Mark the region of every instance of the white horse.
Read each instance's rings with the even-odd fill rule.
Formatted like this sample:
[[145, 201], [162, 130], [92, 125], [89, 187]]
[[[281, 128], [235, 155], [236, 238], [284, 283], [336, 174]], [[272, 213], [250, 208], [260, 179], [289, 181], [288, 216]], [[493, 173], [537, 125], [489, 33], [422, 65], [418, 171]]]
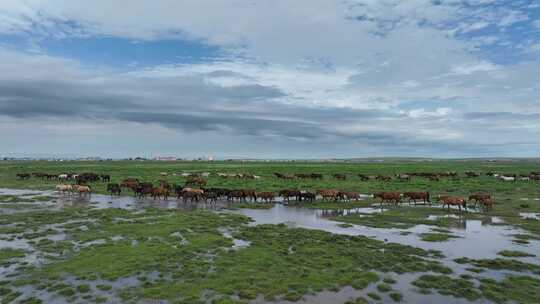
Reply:
[[503, 181], [515, 181], [515, 177], [513, 176], [506, 176], [503, 175], [499, 176], [499, 179]]

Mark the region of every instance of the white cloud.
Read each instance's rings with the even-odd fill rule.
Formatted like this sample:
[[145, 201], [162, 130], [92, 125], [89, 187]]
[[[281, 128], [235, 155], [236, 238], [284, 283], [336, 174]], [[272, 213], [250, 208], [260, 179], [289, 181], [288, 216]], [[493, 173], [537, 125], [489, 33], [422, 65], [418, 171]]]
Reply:
[[[404, 139], [404, 145], [422, 145], [434, 140], [442, 145], [457, 140], [474, 145], [489, 144], [489, 140], [505, 143], [516, 138], [518, 131], [507, 128], [497, 136], [488, 132], [497, 122], [486, 125], [461, 119], [463, 113], [488, 111], [515, 112], [540, 112], [539, 91], [539, 62], [498, 65], [478, 53], [473, 53], [474, 48], [500, 42], [496, 34], [469, 41], [457, 38], [457, 33], [476, 31], [495, 23], [505, 27], [528, 19], [527, 15], [519, 12], [488, 11], [485, 4], [493, 1], [468, 1], [467, 10], [460, 6], [461, 1], [445, 1], [439, 5], [429, 0], [293, 1], [247, 2], [241, 1], [116, 1], [96, 0], [90, 5], [85, 1], [5, 0], [0, 8], [0, 32], [9, 33], [23, 32], [28, 34], [58, 37], [103, 35], [138, 40], [150, 40], [173, 37], [210, 43], [229, 51], [227, 60], [193, 64], [172, 64], [141, 68], [132, 64], [130, 72], [83, 67], [78, 61], [43, 55], [30, 55], [0, 50], [0, 81], [44, 83], [48, 80], [59, 80], [59, 88], [72, 87], [73, 100], [85, 100], [91, 92], [122, 101], [126, 99], [136, 104], [152, 103], [156, 110], [166, 109], [168, 114], [195, 112], [194, 123], [201, 124], [204, 133], [216, 126], [199, 120], [201, 116], [222, 115], [245, 119], [281, 121], [286, 126], [271, 132], [269, 128], [257, 136], [274, 138], [312, 136], [310, 129], [321, 132], [318, 143], [334, 139], [366, 137], [365, 141], [384, 146], [393, 140]], [[220, 122], [219, 130], [229, 130], [228, 136], [240, 142], [237, 132], [242, 131], [238, 124]], [[432, 104], [401, 111], [400, 106], [409, 101], [422, 101]], [[124, 123], [135, 129], [142, 119], [138, 116]], [[174, 119], [163, 115], [164, 125], [174, 124]], [[535, 52], [537, 47], [533, 44], [528, 50]], [[370, 136], [382, 138], [375, 142]]]

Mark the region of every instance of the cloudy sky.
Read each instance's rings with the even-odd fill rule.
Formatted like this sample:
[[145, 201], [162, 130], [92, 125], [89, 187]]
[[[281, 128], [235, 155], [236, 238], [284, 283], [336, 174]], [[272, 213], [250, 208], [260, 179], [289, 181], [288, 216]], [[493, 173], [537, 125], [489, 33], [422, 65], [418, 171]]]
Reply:
[[125, 157], [167, 155], [194, 157], [205, 155], [285, 158], [411, 156], [446, 157], [539, 156], [540, 146], [540, 0], [299, 0], [295, 1], [177, 0], [0, 0], [0, 156], [40, 155]]

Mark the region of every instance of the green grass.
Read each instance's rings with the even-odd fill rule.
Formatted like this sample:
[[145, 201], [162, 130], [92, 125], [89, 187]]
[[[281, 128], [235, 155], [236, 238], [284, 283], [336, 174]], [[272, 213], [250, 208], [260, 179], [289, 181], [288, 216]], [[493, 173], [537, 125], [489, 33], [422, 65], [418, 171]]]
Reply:
[[[435, 260], [439, 254], [408, 246], [379, 241], [360, 236], [335, 235], [321, 231], [289, 228], [285, 225], [271, 225], [247, 226], [249, 219], [239, 215], [214, 213], [207, 211], [188, 212], [153, 209], [148, 209], [143, 213], [115, 209], [93, 210], [86, 208], [78, 208], [46, 213], [38, 212], [0, 216], [0, 222], [15, 223], [27, 218], [27, 229], [38, 231], [41, 226], [60, 223], [70, 242], [85, 244], [99, 240], [106, 240], [101, 243], [77, 249], [73, 246], [66, 246], [66, 241], [36, 241], [37, 248], [63, 248], [54, 252], [56, 255], [41, 267], [21, 270], [13, 286], [41, 285], [50, 292], [68, 298], [94, 293], [90, 283], [98, 283], [96, 288], [108, 294], [110, 290], [110, 283], [122, 278], [137, 278], [141, 283], [140, 288], [115, 290], [126, 300], [159, 299], [168, 300], [180, 298], [187, 302], [195, 302], [215, 294], [229, 300], [237, 296], [244, 300], [253, 299], [260, 295], [269, 300], [284, 299], [296, 301], [310, 291], [332, 290], [347, 286], [362, 289], [380, 280], [378, 272], [389, 272], [400, 273], [433, 271], [447, 274], [452, 271]], [[232, 231], [235, 238], [249, 241], [251, 245], [241, 250], [227, 250], [234, 244], [219, 231], [222, 227]], [[148, 280], [144, 275], [156, 270], [168, 279]], [[67, 281], [66, 277], [76, 277], [77, 285]], [[113, 241], [114, 235], [123, 237]], [[379, 286], [389, 286], [382, 282]], [[79, 229], [84, 224], [86, 229]]]
[[496, 254], [506, 257], [534, 257], [537, 255], [527, 253], [525, 252], [514, 250], [504, 250], [499, 252]]
[[454, 238], [458, 238], [459, 237], [450, 234], [442, 233], [422, 233], [421, 235], [420, 233], [421, 239], [421, 240], [429, 242], [442, 242], [447, 241]]
[[[67, 208], [60, 210], [35, 210], [29, 207], [37, 201], [49, 201], [49, 197], [13, 196], [0, 194], [0, 209], [20, 209], [13, 213], [0, 213], [0, 231], [3, 239], [26, 238], [47, 262], [36, 268], [16, 259], [25, 255], [25, 251], [0, 252], [0, 262], [17, 264], [17, 272], [0, 285], [0, 298], [5, 302], [33, 303], [38, 299], [24, 298], [16, 288], [23, 287], [38, 288], [73, 301], [106, 301], [136, 302], [146, 300], [173, 300], [188, 303], [214, 302], [219, 303], [247, 302], [261, 296], [267, 301], [298, 300], [304, 295], [326, 290], [336, 291], [345, 286], [363, 289], [371, 285], [397, 302], [403, 301], [402, 295], [391, 287], [396, 281], [389, 274], [417, 273], [421, 276], [414, 282], [419, 292], [428, 293], [434, 290], [442, 294], [473, 300], [485, 298], [498, 303], [510, 302], [537, 303], [539, 286], [538, 280], [527, 276], [508, 277], [500, 281], [474, 277], [486, 269], [509, 270], [539, 274], [540, 266], [511, 259], [457, 259], [467, 265], [472, 274], [455, 278], [452, 271], [438, 260], [443, 254], [398, 244], [387, 243], [360, 236], [354, 237], [277, 225], [248, 226], [249, 219], [243, 216], [202, 211], [187, 212], [170, 210], [145, 209], [143, 213], [112, 209]], [[345, 227], [355, 224], [373, 227], [406, 229], [419, 225], [429, 225], [432, 231], [421, 236], [424, 240], [443, 241], [453, 237], [448, 229], [458, 227], [468, 218], [490, 223], [491, 216], [499, 216], [506, 223], [526, 230], [526, 234], [514, 235], [514, 239], [523, 243], [540, 239], [540, 221], [521, 218], [520, 212], [540, 212], [540, 204], [531, 200], [526, 202], [520, 199], [540, 197], [540, 183], [530, 182], [504, 183], [485, 175], [471, 179], [462, 177], [464, 171], [512, 173], [520, 174], [540, 170], [540, 163], [522, 161], [508, 162], [455, 161], [367, 163], [270, 162], [133, 162], [126, 161], [93, 162], [28, 162], [0, 161], [0, 187], [52, 190], [58, 182], [38, 179], [17, 180], [15, 173], [45, 172], [58, 174], [71, 171], [110, 174], [114, 183], [129, 176], [156, 183], [161, 177], [159, 172], [168, 172], [167, 181], [181, 185], [186, 179], [171, 173], [200, 172], [252, 173], [262, 177], [257, 180], [223, 179], [214, 175], [208, 178], [208, 187], [218, 187], [275, 191], [293, 188], [311, 190], [329, 188], [368, 194], [379, 191], [430, 191], [433, 201], [437, 194], [467, 196], [474, 192], [489, 191], [495, 199], [494, 209], [486, 213], [462, 213], [424, 206], [409, 207], [407, 203], [397, 206], [383, 206], [389, 210], [381, 213], [333, 217]], [[411, 182], [361, 182], [356, 175], [391, 175], [407, 172], [432, 172], [457, 171], [461, 175], [458, 179], [444, 178], [438, 183], [415, 177]], [[367, 199], [356, 202], [322, 202], [291, 204], [300, 207], [332, 210], [337, 215], [342, 209], [368, 207], [379, 201]], [[281, 180], [274, 177], [273, 172], [288, 173], [323, 173], [323, 180]], [[234, 238], [249, 241], [250, 245], [239, 250], [231, 250], [234, 243], [220, 232], [223, 227], [232, 232]], [[134, 288], [112, 289], [113, 282], [121, 278], [131, 278], [141, 284]], [[234, 203], [231, 208], [270, 208], [272, 204]], [[504, 257], [522, 257], [525, 253], [514, 250], [498, 252]], [[106, 183], [95, 183], [91, 185], [96, 193], [105, 193]], [[45, 237], [65, 232], [66, 240], [52, 241]], [[347, 180], [341, 181], [331, 178], [332, 173], [347, 173]], [[366, 295], [369, 301], [382, 300], [379, 294], [371, 292]], [[359, 298], [352, 303], [366, 303], [365, 298]], [[150, 273], [158, 273], [157, 278], [151, 279]]]

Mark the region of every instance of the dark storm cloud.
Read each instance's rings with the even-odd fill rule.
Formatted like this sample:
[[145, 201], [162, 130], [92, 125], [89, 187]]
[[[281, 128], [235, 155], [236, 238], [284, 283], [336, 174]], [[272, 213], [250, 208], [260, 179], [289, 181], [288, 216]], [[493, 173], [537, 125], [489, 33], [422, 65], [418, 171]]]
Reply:
[[[314, 139], [331, 136], [351, 139], [349, 135], [329, 129], [324, 125], [398, 116], [376, 110], [356, 110], [348, 108], [312, 107], [284, 104], [273, 100], [287, 95], [276, 88], [259, 85], [240, 85], [232, 87], [224, 87], [209, 83], [198, 77], [175, 77], [165, 79], [137, 78], [118, 80], [109, 82], [32, 80], [18, 81], [4, 81], [0, 83], [0, 115], [17, 118], [50, 117], [74, 118], [79, 117], [100, 120], [117, 120], [144, 124], [149, 123], [190, 132], [197, 131], [215, 131], [257, 136], [271, 135], [295, 138]], [[357, 139], [366, 140], [381, 140], [382, 135], [359, 134]], [[224, 71], [220, 71], [217, 75], [230, 75]]]

